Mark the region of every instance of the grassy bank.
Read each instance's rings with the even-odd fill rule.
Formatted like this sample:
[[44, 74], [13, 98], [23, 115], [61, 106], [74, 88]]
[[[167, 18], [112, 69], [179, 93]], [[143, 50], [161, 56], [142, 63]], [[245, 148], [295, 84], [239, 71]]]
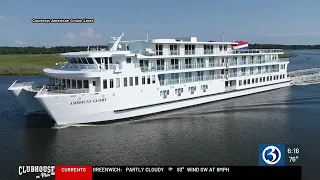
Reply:
[[46, 55], [48, 54], [43, 54], [41, 55], [0, 55], [0, 75], [36, 75], [43, 74], [43, 69], [49, 67], [54, 67], [56, 62], [62, 62], [66, 60], [58, 54], [54, 54]]
[[279, 58], [286, 58], [295, 57], [298, 55], [294, 54], [288, 54], [284, 53], [286, 54], [281, 54], [280, 53]]

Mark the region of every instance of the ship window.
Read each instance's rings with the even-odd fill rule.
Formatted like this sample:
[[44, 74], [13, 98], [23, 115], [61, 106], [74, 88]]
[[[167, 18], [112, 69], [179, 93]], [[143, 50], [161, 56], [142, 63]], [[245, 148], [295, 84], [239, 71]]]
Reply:
[[263, 82], [265, 82], [265, 77], [263, 77]]
[[76, 60], [78, 64], [82, 64], [82, 62], [80, 58], [75, 58], [75, 60]]
[[[83, 83], [83, 87], [85, 88], [89, 88], [89, 85], [88, 80], [84, 80]], [[68, 79], [67, 82], [68, 84]], [[69, 82], [70, 84], [70, 79]]]
[[252, 84], [254, 84], [254, 77], [252, 80]]
[[70, 80], [71, 79], [67, 79], [67, 88], [70, 88], [71, 85]]
[[135, 77], [135, 85], [139, 85], [139, 78], [137, 77]]
[[130, 64], [131, 62], [131, 58], [126, 58], [126, 63]]
[[248, 84], [250, 84], [250, 79], [248, 79]]
[[152, 75], [152, 82], [154, 85], [155, 81], [155, 75]]
[[124, 78], [124, 87], [127, 87], [127, 78]]
[[107, 89], [107, 80], [103, 80], [103, 88], [106, 89]]
[[267, 76], [267, 81], [269, 81], [269, 76]]
[[82, 89], [82, 80], [77, 80], [77, 87], [78, 89]]
[[77, 62], [75, 58], [70, 58], [72, 63], [76, 64]]
[[244, 85], [246, 85], [246, 80], [244, 80]]
[[130, 86], [133, 86], [133, 77], [130, 77]]
[[242, 80], [239, 80], [239, 86], [243, 85], [242, 84]]
[[280, 79], [282, 79], [282, 75], [280, 75]]
[[72, 89], [76, 89], [76, 80], [72, 80], [71, 83]]
[[88, 64], [88, 63], [86, 59], [87, 58], [81, 58], [81, 59], [83, 63], [84, 64]]
[[227, 45], [224, 45], [224, 49], [226, 52], [227, 48]]
[[113, 83], [113, 79], [110, 79], [110, 88], [113, 88], [114, 84]]
[[150, 76], [148, 74], [147, 79], [147, 84], [150, 84]]
[[88, 63], [90, 64], [94, 64], [93, 60], [91, 59], [93, 58], [87, 58]]
[[255, 83], [258, 83], [258, 78], [256, 78], [255, 81]]
[[142, 83], [144, 86], [145, 82], [145, 76], [142, 76]]
[[120, 78], [116, 78], [116, 88], [119, 88], [120, 86]]
[[93, 86], [96, 86], [96, 81], [93, 81]]
[[[65, 87], [66, 83], [65, 81], [67, 80], [63, 79], [62, 80], [62, 86]], [[81, 82], [82, 82], [82, 81], [81, 80]]]
[[95, 59], [98, 64], [101, 64], [101, 58], [97, 58], [97, 56]]

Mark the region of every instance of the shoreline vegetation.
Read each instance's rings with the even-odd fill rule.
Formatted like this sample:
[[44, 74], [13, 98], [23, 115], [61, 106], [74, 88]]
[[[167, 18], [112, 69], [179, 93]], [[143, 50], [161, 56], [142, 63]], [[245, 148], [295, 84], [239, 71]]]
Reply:
[[15, 54], [13, 55], [0, 55], [0, 75], [42, 75], [43, 73], [43, 69], [46, 68], [55, 67], [55, 63], [60, 62], [64, 62], [65, 60], [66, 59], [58, 54], [53, 54], [31, 55], [19, 55]]
[[[60, 56], [60, 53], [80, 51], [86, 51], [88, 46], [73, 46], [75, 47], [67, 46], [59, 46], [55, 47], [0, 47], [0, 75], [43, 75], [43, 69], [46, 68], [55, 67], [55, 63], [65, 61], [64, 57]], [[320, 49], [320, 45], [284, 45], [262, 44], [249, 44], [249, 49], [275, 49], [294, 50], [298, 50]], [[286, 54], [280, 55], [280, 58], [288, 58], [298, 56], [295, 54]], [[106, 46], [98, 46], [100, 48], [109, 48]], [[93, 48], [97, 46], [90, 46]]]
[[284, 54], [280, 54], [279, 57], [280, 58], [285, 58], [296, 57], [299, 55], [295, 54], [291, 54], [285, 53]]

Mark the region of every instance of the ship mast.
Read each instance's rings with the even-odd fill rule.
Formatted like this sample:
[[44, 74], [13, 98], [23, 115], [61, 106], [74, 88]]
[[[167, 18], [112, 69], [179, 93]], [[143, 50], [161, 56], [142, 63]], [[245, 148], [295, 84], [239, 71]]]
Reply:
[[121, 39], [124, 35], [123, 31], [120, 37], [110, 37], [112, 38], [117, 41], [115, 42], [110, 50], [111, 51], [117, 51], [118, 45], [119, 44]]

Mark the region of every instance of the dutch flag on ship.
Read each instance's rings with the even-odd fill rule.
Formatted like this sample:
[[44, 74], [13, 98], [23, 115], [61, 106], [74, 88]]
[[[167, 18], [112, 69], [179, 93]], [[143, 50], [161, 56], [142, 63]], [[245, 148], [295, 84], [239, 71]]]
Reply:
[[238, 44], [232, 44], [232, 48], [236, 50], [245, 50], [249, 48], [248, 43], [249, 42], [243, 41], [233, 41]]

